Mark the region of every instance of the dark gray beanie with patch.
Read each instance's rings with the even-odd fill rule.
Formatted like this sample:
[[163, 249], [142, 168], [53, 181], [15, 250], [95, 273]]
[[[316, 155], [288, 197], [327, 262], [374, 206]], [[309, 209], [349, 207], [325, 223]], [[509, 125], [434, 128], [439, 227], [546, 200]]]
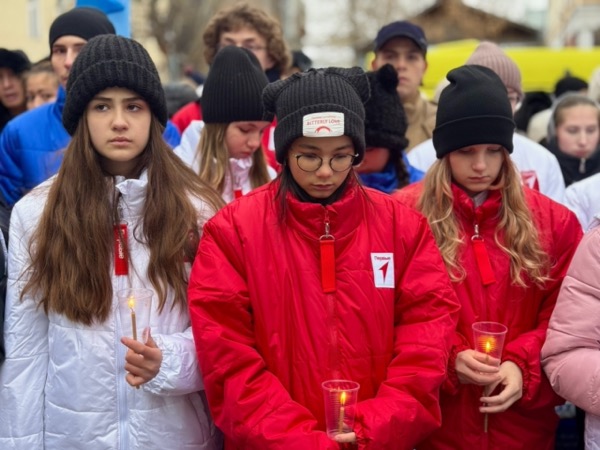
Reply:
[[[355, 166], [363, 160], [365, 149], [365, 131], [364, 127], [365, 113], [364, 104], [370, 96], [369, 82], [363, 70], [357, 67], [349, 69], [332, 67], [324, 69], [310, 69], [305, 72], [297, 73], [286, 79], [277, 81], [268, 85], [263, 92], [263, 99], [266, 113], [275, 113], [278, 122], [274, 133], [276, 160], [283, 165], [290, 147], [295, 140], [303, 136], [314, 137], [346, 135], [352, 139], [358, 157], [354, 161]], [[321, 135], [320, 130], [326, 130]]]
[[164, 91], [156, 68], [148, 53], [142, 45], [131, 39], [120, 36], [106, 34], [97, 36], [89, 40], [80, 53], [73, 64], [69, 76], [66, 89], [67, 93], [62, 119], [65, 128], [72, 136], [89, 102], [100, 92], [108, 88], [117, 87], [129, 89], [142, 97], [149, 105], [153, 113], [164, 127], [168, 117]]

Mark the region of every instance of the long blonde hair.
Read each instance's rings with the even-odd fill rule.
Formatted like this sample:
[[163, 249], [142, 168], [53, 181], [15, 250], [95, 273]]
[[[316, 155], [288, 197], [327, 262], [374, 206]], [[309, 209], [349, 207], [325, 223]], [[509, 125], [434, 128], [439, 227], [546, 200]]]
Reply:
[[[27, 270], [32, 274], [21, 295], [31, 292], [40, 296], [40, 303], [47, 315], [51, 311], [65, 316], [71, 320], [88, 326], [95, 322], [101, 323], [109, 317], [112, 305], [112, 283], [110, 270], [113, 256], [113, 227], [118, 219], [115, 179], [102, 170], [99, 155], [92, 145], [87, 120], [84, 113], [67, 149], [56, 179], [50, 188], [44, 209], [29, 248], [31, 263]], [[158, 296], [160, 312], [165, 305], [168, 287], [174, 291], [174, 305], [187, 309], [187, 273], [184, 263], [185, 259], [193, 261], [199, 240], [198, 221], [209, 217], [199, 217], [189, 195], [204, 200], [214, 212], [222, 206], [222, 199], [174, 154], [164, 141], [162, 135], [163, 127], [153, 114], [150, 127], [150, 137], [136, 170], [138, 175], [147, 168], [148, 181], [141, 225], [132, 238], [141, 240], [149, 247], [150, 258], [147, 275]]]
[[[549, 280], [549, 257], [542, 247], [538, 231], [526, 202], [519, 174], [506, 151], [504, 151], [504, 161], [498, 178], [490, 189], [500, 189], [502, 196], [501, 206], [498, 213], [499, 221], [495, 231], [495, 242], [510, 259], [511, 278], [513, 283], [523, 287], [527, 286], [524, 273], [536, 284], [542, 285]], [[416, 206], [427, 218], [452, 281], [457, 282], [464, 280], [466, 276], [465, 268], [459, 265], [459, 252], [465, 244], [454, 208], [451, 185], [452, 175], [448, 156], [434, 163], [425, 176], [423, 191]]]
[[[196, 157], [200, 160], [199, 174], [200, 178], [206, 182], [218, 192], [223, 193], [225, 178], [229, 171], [229, 153], [225, 143], [225, 136], [229, 124], [211, 124], [204, 124], [196, 153]], [[271, 181], [262, 147], [259, 147], [252, 155], [252, 166], [249, 174], [251, 185], [253, 189], [263, 185]]]

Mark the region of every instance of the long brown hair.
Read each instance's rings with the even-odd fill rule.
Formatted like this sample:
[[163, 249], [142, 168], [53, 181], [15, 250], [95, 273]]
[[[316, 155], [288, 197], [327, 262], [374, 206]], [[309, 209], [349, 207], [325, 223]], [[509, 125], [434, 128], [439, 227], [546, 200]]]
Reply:
[[[522, 274], [524, 271], [535, 284], [542, 285], [549, 280], [549, 257], [542, 247], [537, 229], [526, 202], [519, 175], [507, 152], [504, 150], [504, 160], [499, 177], [491, 188], [502, 190], [502, 202], [499, 213], [499, 220], [495, 234], [495, 243], [509, 256], [511, 263], [511, 279], [517, 286], [528, 286]], [[451, 186], [452, 175], [448, 156], [436, 161], [428, 171], [424, 179], [424, 188], [416, 206], [427, 218], [451, 278], [455, 282], [462, 281], [466, 276], [464, 268], [459, 265], [458, 256], [461, 249], [465, 244], [461, 235], [460, 225], [453, 207], [453, 196]]]
[[[40, 297], [40, 304], [46, 313], [53, 312], [62, 314], [72, 321], [88, 325], [105, 321], [110, 313], [112, 302], [111, 268], [113, 243], [113, 226], [118, 219], [115, 178], [102, 171], [99, 155], [92, 146], [86, 115], [84, 114], [69, 145], [55, 181], [50, 188], [45, 207], [30, 244], [31, 263], [27, 270], [31, 273], [21, 296], [30, 291]], [[146, 169], [148, 181], [142, 221], [131, 237], [143, 242], [149, 247], [150, 257], [147, 275], [158, 295], [160, 312], [165, 306], [168, 287], [174, 290], [174, 306], [186, 307], [187, 277], [183, 259], [193, 260], [199, 239], [198, 224], [222, 206], [222, 200], [216, 192], [200, 180], [172, 151], [163, 140], [161, 123], [152, 115], [149, 141], [140, 159], [137, 174]], [[204, 211], [201, 218], [194, 205], [191, 196], [205, 201], [212, 211]]]
[[[201, 132], [201, 135], [195, 157], [199, 159], [199, 177], [220, 193], [223, 193], [225, 178], [229, 171], [229, 153], [225, 145], [225, 135], [229, 124], [205, 124]], [[253, 189], [263, 185], [271, 181], [267, 167], [267, 163], [261, 146], [252, 155], [252, 166], [249, 173], [250, 182]]]

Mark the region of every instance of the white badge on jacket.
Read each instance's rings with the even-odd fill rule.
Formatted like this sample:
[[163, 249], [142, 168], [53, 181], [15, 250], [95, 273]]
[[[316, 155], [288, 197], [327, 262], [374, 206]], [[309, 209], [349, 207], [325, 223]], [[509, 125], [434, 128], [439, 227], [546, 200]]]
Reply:
[[384, 288], [395, 288], [394, 264], [393, 253], [371, 253], [371, 258], [373, 270], [375, 287]]

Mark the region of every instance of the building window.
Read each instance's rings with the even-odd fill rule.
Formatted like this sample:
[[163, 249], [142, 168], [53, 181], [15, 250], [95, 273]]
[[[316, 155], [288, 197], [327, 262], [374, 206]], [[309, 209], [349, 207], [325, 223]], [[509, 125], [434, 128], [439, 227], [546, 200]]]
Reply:
[[27, 5], [28, 22], [29, 34], [30, 37], [36, 39], [40, 37], [40, 31], [39, 8], [40, 10], [39, 0], [28, 0]]

